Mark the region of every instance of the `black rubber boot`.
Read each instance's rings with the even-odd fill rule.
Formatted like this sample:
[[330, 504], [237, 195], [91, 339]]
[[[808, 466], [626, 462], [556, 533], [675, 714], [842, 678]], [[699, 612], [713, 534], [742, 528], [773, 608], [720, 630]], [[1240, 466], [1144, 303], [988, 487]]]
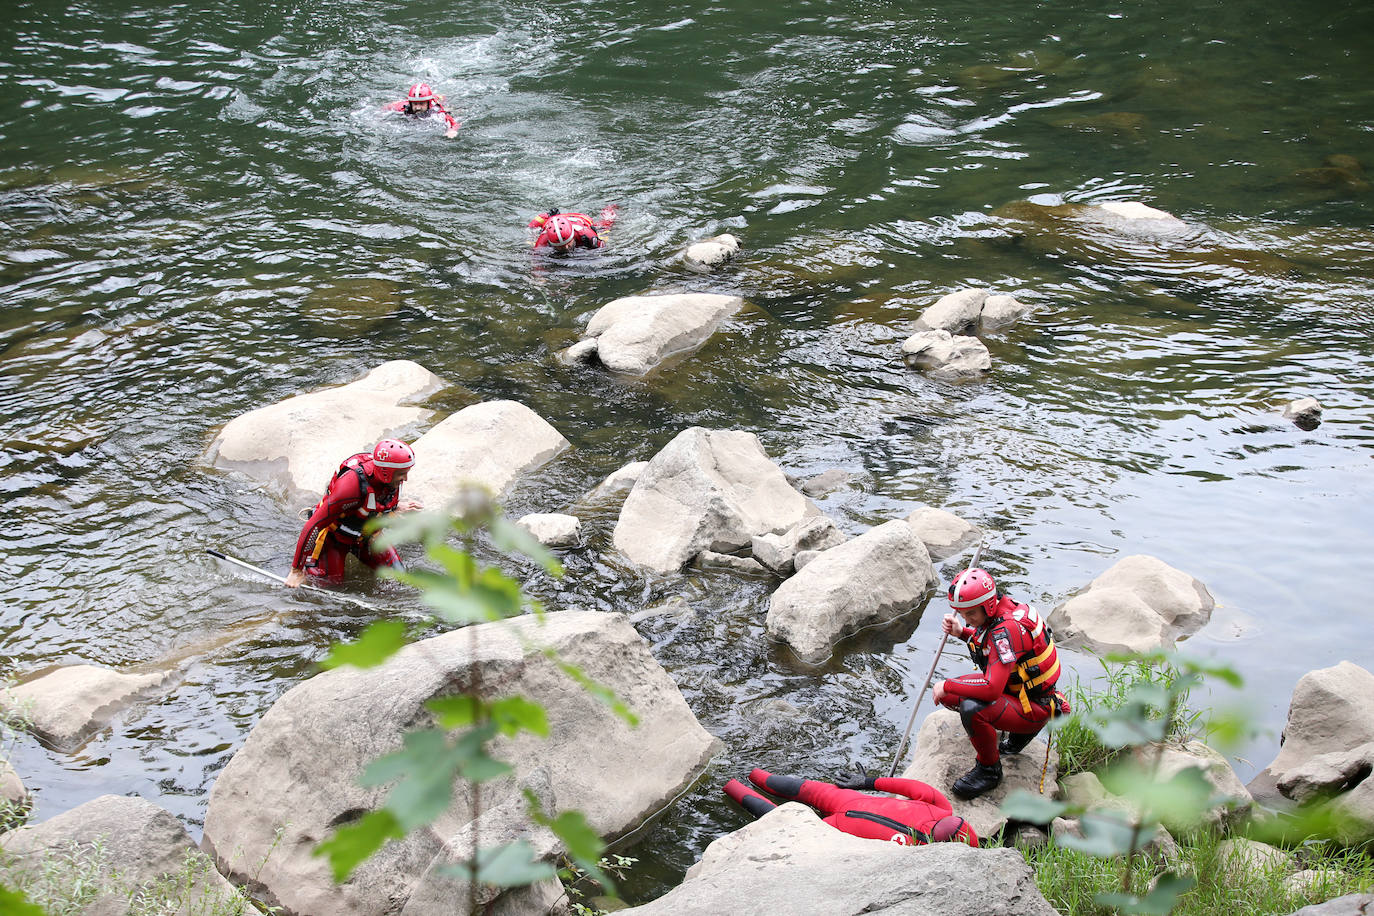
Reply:
[[1031, 733], [1003, 733], [998, 744], [999, 755], [1018, 754], [1038, 735], [1039, 731]]
[[795, 798], [799, 794], [804, 780], [800, 777], [795, 776], [771, 774], [759, 768], [755, 768], [749, 775], [749, 781], [775, 795], [787, 798]]
[[1000, 761], [990, 765], [976, 763], [970, 771], [953, 782], [952, 791], [958, 798], [966, 800], [980, 796], [998, 787], [1004, 777]]

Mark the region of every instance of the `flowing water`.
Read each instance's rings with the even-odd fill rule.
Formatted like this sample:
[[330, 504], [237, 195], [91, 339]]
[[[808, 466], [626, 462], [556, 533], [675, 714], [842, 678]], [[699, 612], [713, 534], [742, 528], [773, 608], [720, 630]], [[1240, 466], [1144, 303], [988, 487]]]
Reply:
[[[22, 677], [45, 665], [84, 662], [116, 667], [183, 665], [176, 685], [67, 756], [20, 738], [12, 756], [48, 817], [103, 793], [136, 793], [174, 811], [198, 834], [213, 779], [276, 697], [308, 675], [331, 641], [356, 635], [367, 614], [278, 589], [205, 556], [211, 545], [283, 572], [300, 523], [291, 499], [203, 461], [208, 441], [230, 418], [300, 393], [353, 380], [386, 359], [411, 358], [455, 384], [434, 406], [446, 413], [483, 398], [518, 398], [549, 420], [575, 447], [508, 496], [508, 512], [559, 511], [624, 462], [646, 458], [688, 425], [753, 430], [778, 463], [801, 478], [835, 467], [853, 476], [819, 504], [851, 534], [929, 502], [992, 530], [988, 564], [1014, 595], [1048, 609], [1124, 555], [1150, 553], [1204, 580], [1222, 605], [1190, 648], [1229, 661], [1248, 679], [1243, 701], [1261, 730], [1235, 762], [1243, 779], [1272, 759], [1295, 680], [1344, 658], [1371, 667], [1363, 596], [1372, 591], [1374, 236], [1367, 166], [1374, 170], [1374, 26], [1364, 6], [1162, 1], [1156, 4], [949, 2], [925, 9], [890, 2], [747, 4], [597, 2], [202, 2], [149, 6], [123, 0], [19, 0], [0, 12], [0, 487], [11, 519], [0, 554], [2, 673]], [[685, 600], [637, 624], [702, 721], [727, 747], [699, 784], [637, 838], [627, 897], [646, 900], [676, 881], [712, 838], [743, 823], [718, 786], [752, 767], [829, 776], [852, 762], [885, 769], [938, 641], [939, 601], [887, 631], [863, 634], [823, 669], [799, 667], [762, 632], [770, 582], [710, 571], [645, 581], [606, 557], [613, 513], [590, 514], [591, 549], [567, 557], [568, 576], [529, 584], [550, 606], [629, 611]], [[618, 295], [675, 289], [740, 293], [753, 305], [696, 354], [640, 382], [554, 363], [589, 312]], [[987, 383], [948, 386], [902, 368], [898, 349], [917, 313], [942, 294], [971, 284], [1015, 294], [1037, 311], [988, 340], [996, 368]], [[622, 213], [605, 252], [552, 265], [531, 260], [527, 218], [547, 206], [592, 211], [614, 201]], [[1184, 218], [1187, 229], [1160, 235], [1029, 216], [1046, 205], [1138, 200]], [[418, 78], [434, 84], [464, 123], [457, 139], [379, 110]], [[710, 278], [686, 273], [672, 258], [688, 241], [726, 230], [743, 240], [740, 260]], [[1283, 402], [1306, 394], [1326, 406], [1323, 425], [1306, 433], [1276, 415]], [[405, 587], [356, 579], [349, 587], [404, 607], [417, 604]]]

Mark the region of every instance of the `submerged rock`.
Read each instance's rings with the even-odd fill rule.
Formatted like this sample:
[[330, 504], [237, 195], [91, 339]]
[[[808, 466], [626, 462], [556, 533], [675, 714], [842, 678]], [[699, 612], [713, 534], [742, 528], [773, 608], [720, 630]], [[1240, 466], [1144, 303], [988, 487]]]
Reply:
[[736, 237], [727, 233], [693, 243], [681, 255], [686, 266], [698, 272], [707, 273], [727, 263], [739, 252], [740, 244]]
[[1291, 421], [1299, 428], [1305, 431], [1314, 430], [1321, 423], [1322, 407], [1316, 399], [1309, 397], [1304, 397], [1290, 402], [1283, 408], [1283, 417]]
[[648, 465], [648, 461], [635, 461], [625, 465], [610, 474], [586, 495], [585, 501], [591, 503], [600, 502], [623, 496], [628, 493]]
[[746, 826], [712, 842], [678, 887], [651, 903], [621, 911], [626, 916], [852, 916], [881, 913], [904, 916], [1056, 916], [1056, 912], [1037, 889], [1032, 869], [1018, 851], [1006, 848], [975, 849], [960, 843], [939, 843], [923, 846], [908, 846], [847, 835], [820, 820], [812, 810], [799, 803], [789, 801]]
[[383, 363], [358, 382], [294, 397], [277, 404], [257, 409], [228, 422], [211, 443], [208, 455], [213, 466], [238, 470], [259, 479], [280, 481], [291, 492], [321, 492], [342, 460], [352, 454], [371, 448], [377, 440], [430, 419], [432, 413], [412, 405], [448, 384], [428, 370], [406, 359]]
[[[438, 874], [438, 867], [462, 860], [471, 848], [473, 810], [471, 794], [461, 790], [435, 823], [383, 847], [343, 885], [336, 885], [314, 846], [335, 827], [381, 805], [389, 787], [362, 788], [357, 778], [371, 761], [400, 748], [405, 733], [434, 723], [425, 703], [479, 684], [486, 697], [520, 694], [544, 706], [551, 734], [546, 740], [527, 734], [494, 740], [491, 753], [514, 766], [514, 775], [484, 784], [482, 809], [498, 821], [481, 829], [483, 844], [528, 835], [541, 853], [553, 849], [551, 838], [519, 817], [522, 787], [535, 792], [550, 816], [575, 807], [598, 834], [613, 840], [640, 825], [689, 785], [720, 746], [697, 722], [677, 689], [623, 614], [566, 611], [468, 627], [410, 645], [378, 668], [328, 670], [287, 691], [260, 721], [214, 783], [205, 822], [204, 846], [236, 881], [249, 881], [262, 897], [295, 913], [364, 914], [403, 912], [410, 916], [451, 913], [455, 884]], [[640, 719], [632, 728], [599, 699], [579, 687], [539, 650], [546, 645], [618, 696]]]
[[29, 730], [47, 744], [59, 750], [70, 752], [119, 712], [139, 698], [160, 687], [172, 677], [172, 671], [131, 674], [93, 665], [75, 665], [58, 667], [14, 687], [0, 700], [7, 709], [27, 720]]

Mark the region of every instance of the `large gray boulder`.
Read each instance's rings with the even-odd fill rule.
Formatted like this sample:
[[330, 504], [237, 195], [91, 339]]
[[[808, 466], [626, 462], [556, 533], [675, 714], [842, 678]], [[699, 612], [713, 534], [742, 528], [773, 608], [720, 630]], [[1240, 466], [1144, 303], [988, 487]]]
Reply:
[[1300, 801], [1323, 800], [1327, 808], [1337, 819], [1337, 831], [1343, 841], [1351, 845], [1364, 844], [1374, 839], [1374, 767], [1374, 742], [1367, 743], [1343, 752], [1335, 751], [1313, 757], [1289, 770], [1284, 779], [1279, 782], [1279, 790], [1287, 797]]
[[894, 916], [1056, 916], [1056, 912], [1037, 889], [1033, 872], [1020, 853], [1010, 848], [977, 849], [954, 843], [906, 846], [848, 835], [821, 821], [809, 808], [791, 801], [736, 831], [712, 842], [678, 887], [651, 903], [619, 911], [626, 916], [854, 916], [861, 914], [890, 914]]
[[75, 751], [92, 734], [128, 705], [158, 689], [172, 677], [172, 671], [125, 673], [94, 665], [74, 665], [57, 667], [12, 688], [7, 695], [0, 695], [0, 703], [9, 711], [21, 715], [32, 733], [53, 748], [67, 752]]
[[837, 640], [866, 626], [884, 623], [919, 606], [938, 581], [926, 549], [905, 522], [897, 519], [879, 526], [853, 539], [824, 551], [778, 588], [770, 598], [766, 621], [768, 635], [787, 643], [804, 662], [817, 663], [826, 660]]
[[923, 542], [932, 560], [943, 560], [977, 543], [981, 535], [980, 529], [954, 514], [931, 506], [920, 506], [904, 519], [919, 539]]
[[77, 856], [85, 861], [102, 890], [97, 898], [83, 906], [81, 913], [118, 916], [131, 912], [134, 898], [142, 901], [138, 912], [178, 913], [184, 916], [258, 914], [245, 895], [222, 877], [205, 854], [199, 851], [180, 821], [169, 812], [140, 798], [105, 795], [37, 824], [22, 827], [0, 836], [6, 856], [0, 858], [0, 884], [22, 888], [60, 856]]
[[[633, 376], [644, 375], [671, 356], [695, 350], [709, 338], [723, 321], [744, 306], [742, 297], [717, 294], [692, 293], [626, 297], [609, 302], [594, 314], [584, 332], [583, 341], [576, 344], [578, 361], [589, 361], [593, 356], [610, 371]], [[590, 339], [597, 341], [594, 352], [584, 342]]]
[[785, 532], [806, 517], [819, 514], [819, 509], [790, 485], [785, 475], [768, 457], [754, 433], [692, 427], [683, 431], [654, 456], [636, 480], [623, 505], [613, 535], [614, 546], [632, 562], [661, 574], [676, 572], [703, 550], [726, 554], [751, 545], [754, 535]]
[[[522, 695], [545, 706], [551, 733], [546, 740], [526, 734], [493, 742], [492, 753], [514, 766], [514, 775], [483, 786], [482, 808], [505, 826], [480, 831], [484, 846], [526, 834], [540, 851], [549, 850], [548, 838], [513, 816], [521, 787], [536, 792], [550, 815], [576, 807], [603, 837], [618, 838], [641, 824], [693, 781], [720, 744], [700, 727], [676, 687], [623, 615], [569, 611], [547, 614], [543, 625], [533, 616], [465, 628], [410, 645], [377, 669], [331, 669], [291, 689], [274, 704], [219, 776], [210, 797], [203, 842], [224, 870], [292, 913], [361, 916], [403, 910], [409, 916], [452, 913], [452, 895], [435, 892], [436, 867], [463, 857], [474, 833], [470, 794], [462, 783], [450, 808], [435, 823], [383, 848], [341, 885], [334, 885], [324, 860], [311, 853], [332, 828], [382, 804], [389, 787], [362, 789], [357, 778], [369, 761], [400, 748], [406, 731], [433, 725], [424, 703], [479, 682], [486, 696]], [[538, 649], [548, 645], [591, 678], [613, 690], [640, 718], [634, 729], [571, 680]]]
[[1357, 893], [1305, 907], [1292, 913], [1291, 916], [1361, 916], [1374, 911], [1374, 893]]
[[924, 371], [929, 377], [944, 381], [961, 381], [981, 379], [991, 368], [991, 357], [985, 345], [974, 336], [954, 336], [943, 329], [920, 331], [908, 338], [902, 345], [903, 360], [908, 367]]
[[[1198, 768], [1211, 786], [1213, 793], [1227, 798], [1203, 814], [1203, 823], [1209, 827], [1227, 829], [1238, 825], [1247, 818], [1253, 807], [1253, 798], [1224, 756], [1200, 740], [1188, 740], [1179, 745], [1153, 746], [1143, 752], [1145, 760], [1157, 760], [1156, 779], [1161, 782], [1167, 782], [1184, 769]], [[1176, 830], [1194, 825], [1168, 825]]]
[[972, 768], [975, 762], [973, 749], [958, 712], [939, 706], [925, 718], [918, 731], [911, 754], [914, 762], [901, 774], [906, 778], [918, 779], [940, 790], [950, 797], [956, 813], [966, 818], [974, 827], [980, 837], [989, 837], [1005, 826], [1006, 820], [1000, 809], [1007, 796], [1019, 789], [1035, 794], [1040, 794], [1043, 774], [1043, 793], [1047, 798], [1058, 795], [1058, 752], [1047, 748], [1043, 735], [1033, 740], [1021, 753], [1003, 755], [1001, 759], [1004, 776], [1001, 786], [973, 800], [959, 800], [950, 793], [953, 782]]
[[1054, 630], [1057, 641], [1068, 648], [1082, 648], [1101, 655], [1116, 652], [1146, 652], [1161, 648], [1173, 648], [1176, 641], [1193, 635], [1209, 621], [1216, 602], [1202, 582], [1150, 556], [1134, 555], [1121, 560], [1052, 612], [1047, 622]]
[[404, 496], [419, 499], [427, 509], [437, 509], [458, 495], [465, 486], [476, 484], [499, 496], [519, 477], [546, 463], [570, 444], [555, 428], [527, 406], [511, 400], [498, 400], [471, 405], [448, 417], [413, 443], [415, 462], [404, 488]]
[[1299, 679], [1293, 692], [1278, 755], [1248, 786], [1255, 798], [1262, 801], [1273, 800], [1280, 786], [1313, 759], [1323, 755], [1347, 751], [1374, 740], [1374, 713], [1369, 708], [1367, 698], [1374, 695], [1374, 674], [1350, 661], [1343, 661], [1334, 666], [1309, 672]]
[[414, 405], [448, 384], [428, 370], [409, 360], [396, 360], [378, 366], [361, 379], [342, 386], [292, 397], [278, 404], [256, 409], [229, 422], [212, 441], [208, 455], [213, 466], [241, 471], [253, 477], [282, 484], [290, 494], [322, 492], [342, 460], [351, 454], [372, 448], [376, 441], [429, 420], [433, 414]]

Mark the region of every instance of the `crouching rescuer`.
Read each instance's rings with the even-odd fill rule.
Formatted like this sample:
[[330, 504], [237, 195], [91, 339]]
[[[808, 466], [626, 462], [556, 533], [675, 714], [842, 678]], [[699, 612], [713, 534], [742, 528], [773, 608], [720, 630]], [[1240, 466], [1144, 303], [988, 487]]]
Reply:
[[[957, 613], [944, 616], [943, 632], [965, 640], [980, 671], [945, 680], [935, 688], [934, 702], [958, 711], [975, 751], [975, 766], [952, 784], [954, 796], [969, 800], [995, 789], [1002, 781], [1001, 754], [1021, 752], [1053, 716], [1069, 712], [1067, 700], [1054, 687], [1060, 675], [1060, 664], [1050, 630], [1035, 610], [1000, 593], [992, 576], [981, 568], [969, 568], [958, 575], [949, 588], [948, 601]], [[999, 744], [998, 731], [1006, 733]]]
[[395, 439], [382, 439], [371, 451], [352, 455], [343, 462], [332, 477], [326, 492], [305, 523], [299, 536], [285, 584], [289, 587], [297, 587], [309, 576], [322, 583], [336, 583], [343, 580], [347, 555], [352, 554], [371, 570], [380, 567], [403, 568], [401, 559], [393, 547], [377, 548], [364, 527], [370, 519], [396, 511], [408, 511], [420, 508], [418, 500], [400, 498], [401, 487], [415, 461], [414, 453], [406, 443]]

